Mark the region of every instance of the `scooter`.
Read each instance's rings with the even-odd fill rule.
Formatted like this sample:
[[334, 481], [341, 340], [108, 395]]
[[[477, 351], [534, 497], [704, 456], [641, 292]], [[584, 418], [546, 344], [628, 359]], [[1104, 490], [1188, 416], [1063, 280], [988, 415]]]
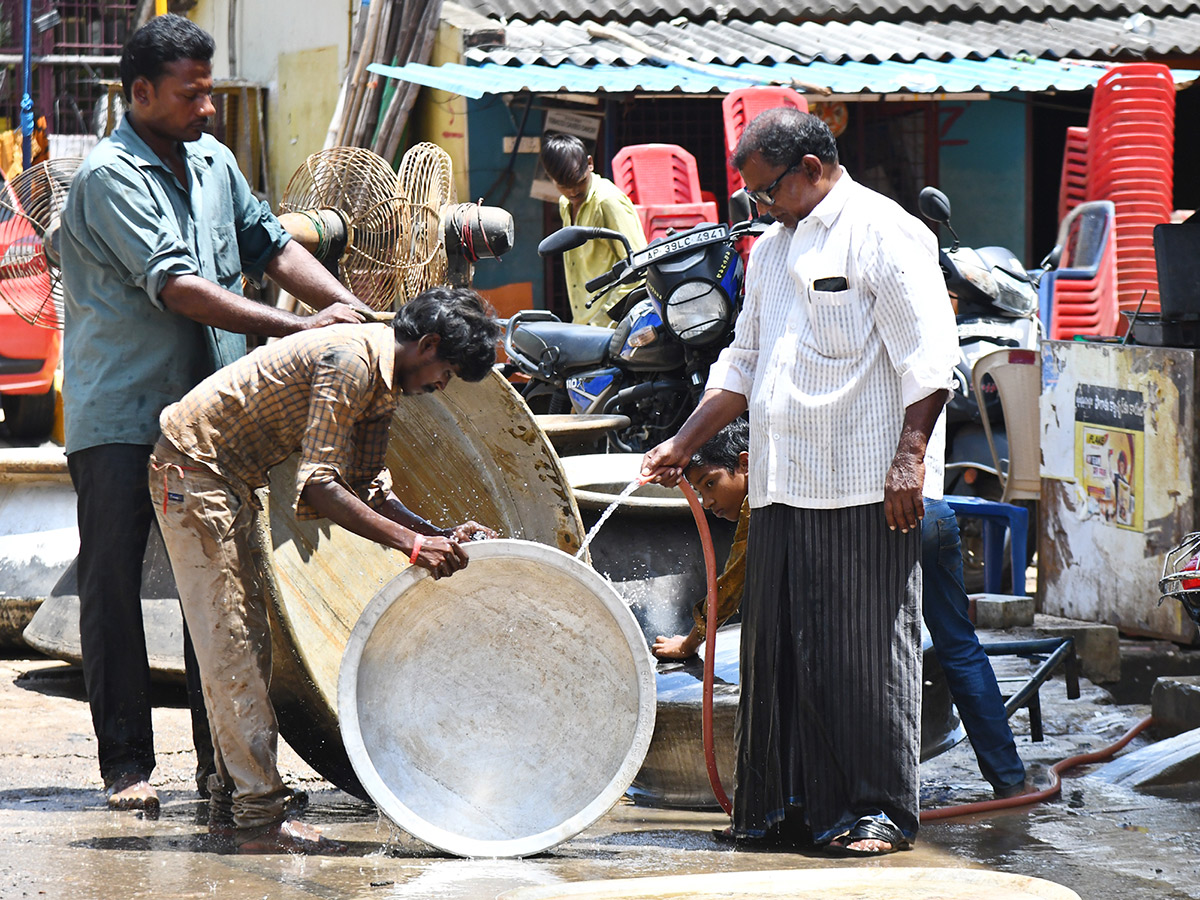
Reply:
[[[939, 251], [939, 260], [951, 298], [955, 303], [960, 356], [955, 372], [956, 388], [946, 407], [945, 493], [999, 499], [1002, 491], [981, 419], [988, 415], [998, 456], [1007, 459], [1008, 445], [999, 398], [990, 380], [983, 387], [986, 409], [980, 409], [972, 389], [972, 370], [978, 359], [1001, 348], [1039, 349], [1043, 329], [1038, 314], [1038, 281], [1042, 270], [1028, 271], [1009, 249], [997, 246], [974, 248], [962, 246], [950, 223], [951, 210], [948, 198], [934, 187], [924, 187], [918, 197], [918, 209], [925, 218], [948, 227], [953, 238], [952, 245]], [[967, 519], [963, 524], [964, 579], [968, 590], [983, 590], [981, 524]]]
[[674, 434], [699, 402], [711, 363], [730, 342], [742, 301], [744, 267], [735, 245], [741, 237], [764, 232], [768, 223], [752, 220], [731, 225], [707, 223], [660, 239], [633, 253], [626, 237], [615, 230], [567, 225], [541, 241], [538, 251], [543, 256], [565, 252], [592, 240], [617, 240], [625, 247], [625, 258], [586, 284], [595, 304], [619, 284], [637, 286], [607, 313], [618, 324], [614, 330], [564, 323], [548, 311], [520, 311], [507, 321], [504, 343], [509, 362], [501, 369], [506, 376], [520, 372], [530, 379], [522, 393], [533, 409], [553, 413], [624, 414], [631, 424], [608, 433], [612, 448], [626, 453], [646, 450]]

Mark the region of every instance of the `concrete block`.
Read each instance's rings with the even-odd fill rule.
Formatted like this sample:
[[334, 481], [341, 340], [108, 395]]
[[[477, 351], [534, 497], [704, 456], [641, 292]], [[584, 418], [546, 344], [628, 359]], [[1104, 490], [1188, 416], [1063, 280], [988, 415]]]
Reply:
[[1168, 733], [1176, 733], [1200, 728], [1200, 676], [1171, 676], [1157, 678], [1151, 692], [1151, 710], [1157, 727]]
[[1094, 683], [1112, 683], [1120, 680], [1121, 672], [1118, 632], [1116, 626], [1081, 621], [1039, 614], [1034, 617], [1035, 632], [1040, 636], [1051, 637], [1072, 637], [1075, 641], [1076, 654], [1080, 664], [1080, 674]]
[[978, 628], [999, 629], [1034, 625], [1034, 598], [1027, 596], [981, 593], [970, 595], [970, 600], [974, 610], [974, 622]]

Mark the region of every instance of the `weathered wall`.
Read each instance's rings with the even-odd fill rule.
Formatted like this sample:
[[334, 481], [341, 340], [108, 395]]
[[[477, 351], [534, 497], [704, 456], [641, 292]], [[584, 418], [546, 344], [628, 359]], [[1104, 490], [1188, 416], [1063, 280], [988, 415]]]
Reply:
[[1178, 601], [1159, 602], [1158, 582], [1166, 553], [1198, 526], [1195, 481], [1200, 449], [1197, 444], [1196, 399], [1199, 354], [1195, 351], [1070, 341], [1047, 341], [1042, 346], [1043, 384], [1041, 407], [1042, 491], [1039, 578], [1043, 612], [1114, 625], [1125, 632], [1190, 642], [1196, 631]]
[[[188, 16], [213, 35], [218, 47], [213, 61], [216, 78], [242, 78], [266, 86], [267, 157], [271, 202], [275, 204], [292, 173], [306, 155], [321, 149], [336, 103], [349, 46], [351, 16], [361, 0], [201, 0]], [[230, 5], [235, 10], [234, 41], [230, 41]]]

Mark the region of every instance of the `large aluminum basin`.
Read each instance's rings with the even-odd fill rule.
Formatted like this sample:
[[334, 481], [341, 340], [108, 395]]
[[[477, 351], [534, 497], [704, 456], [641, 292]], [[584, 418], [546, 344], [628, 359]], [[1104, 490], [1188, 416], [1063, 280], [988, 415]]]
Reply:
[[470, 565], [451, 577], [435, 581], [425, 570], [410, 567], [387, 584], [369, 603], [354, 628], [342, 664], [339, 689], [342, 737], [359, 780], [380, 809], [401, 828], [435, 847], [463, 856], [520, 856], [541, 852], [577, 834], [605, 813], [621, 797], [641, 765], [653, 730], [655, 711], [655, 668], [636, 620], [608, 583], [586, 564], [556, 549], [523, 541], [497, 540], [469, 545]]

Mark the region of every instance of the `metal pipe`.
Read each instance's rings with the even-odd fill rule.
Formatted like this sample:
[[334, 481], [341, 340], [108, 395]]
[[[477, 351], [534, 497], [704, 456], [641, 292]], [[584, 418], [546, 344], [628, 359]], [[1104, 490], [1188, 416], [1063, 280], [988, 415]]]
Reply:
[[32, 135], [34, 126], [33, 103], [31, 95], [32, 47], [32, 0], [25, 0], [24, 5], [23, 62], [23, 94], [20, 106], [20, 117], [22, 133], [22, 160], [24, 169], [28, 169], [32, 163]]
[[27, 54], [0, 54], [0, 65], [20, 65], [29, 60], [34, 64], [59, 65], [101, 65], [114, 66], [119, 65], [120, 56], [100, 56], [76, 54], [50, 54], [31, 56]]

